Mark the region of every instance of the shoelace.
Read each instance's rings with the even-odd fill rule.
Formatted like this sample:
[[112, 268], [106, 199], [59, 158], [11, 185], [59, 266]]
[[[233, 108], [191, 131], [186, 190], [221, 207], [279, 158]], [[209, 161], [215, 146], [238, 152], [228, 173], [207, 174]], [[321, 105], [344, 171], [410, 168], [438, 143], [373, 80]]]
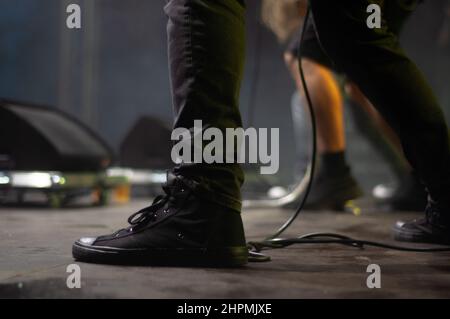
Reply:
[[168, 202], [170, 198], [170, 197], [169, 193], [165, 195], [160, 195], [156, 197], [151, 206], [144, 208], [133, 214], [128, 218], [128, 222], [131, 226], [135, 226], [140, 224], [147, 220], [154, 221], [157, 217], [157, 211], [162, 207]]
[[165, 195], [160, 195], [156, 197], [151, 206], [146, 207], [135, 213], [131, 215], [128, 219], [128, 223], [132, 226], [136, 226], [148, 221], [154, 221], [158, 218], [157, 212], [168, 203], [167, 213], [169, 211], [171, 206], [175, 204], [177, 200], [177, 194], [184, 193], [187, 185], [178, 178], [173, 182], [173, 185], [167, 186], [167, 185], [162, 187], [164, 191]]

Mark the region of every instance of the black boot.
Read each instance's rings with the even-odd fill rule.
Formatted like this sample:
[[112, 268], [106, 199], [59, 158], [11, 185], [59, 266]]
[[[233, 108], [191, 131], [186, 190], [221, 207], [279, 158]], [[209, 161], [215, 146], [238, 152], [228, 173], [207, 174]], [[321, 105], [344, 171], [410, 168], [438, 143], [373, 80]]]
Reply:
[[412, 242], [441, 244], [446, 245], [450, 244], [450, 205], [443, 205], [430, 199], [425, 211], [426, 215], [425, 218], [414, 220], [410, 222], [397, 222], [394, 228], [394, 238], [399, 241]]
[[247, 250], [241, 217], [239, 213], [210, 202], [199, 196], [196, 182], [180, 176], [169, 174], [167, 184], [163, 188], [166, 195], [157, 197], [152, 205], [132, 215], [128, 220], [130, 226], [109, 235], [92, 238], [82, 238], [73, 244], [73, 257], [79, 261], [92, 263], [154, 265], [193, 266], [209, 266], [226, 267], [241, 266], [247, 263]]
[[354, 178], [345, 157], [345, 151], [339, 152], [326, 152], [320, 155], [320, 165], [313, 182], [311, 192], [309, 195], [305, 208], [311, 210], [335, 210], [340, 211], [344, 210], [347, 202], [363, 195], [363, 192]]
[[363, 192], [357, 182], [352, 175], [350, 169], [346, 169], [339, 172], [330, 174], [329, 172], [323, 171], [319, 171], [313, 182], [312, 188], [304, 209], [315, 210], [332, 210], [341, 211], [345, 209], [346, 202], [353, 200], [363, 195]]

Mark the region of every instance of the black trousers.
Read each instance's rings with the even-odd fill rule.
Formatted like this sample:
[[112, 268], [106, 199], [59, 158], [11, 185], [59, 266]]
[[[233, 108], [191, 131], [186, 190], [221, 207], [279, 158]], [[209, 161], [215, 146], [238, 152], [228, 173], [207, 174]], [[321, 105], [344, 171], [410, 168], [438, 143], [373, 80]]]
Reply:
[[[405, 10], [414, 10], [416, 1], [400, 0], [342, 0], [338, 1], [322, 0], [310, 0], [316, 30], [322, 48], [332, 63], [358, 85], [399, 136], [406, 156], [435, 199], [446, 200], [450, 190], [450, 148], [448, 131], [442, 111], [430, 87], [422, 74], [401, 48], [392, 26], [396, 18], [388, 8], [390, 2], [394, 1]], [[221, 129], [241, 127], [242, 123], [238, 106], [239, 90], [243, 72], [245, 35], [244, 30], [244, 4], [239, 0], [169, 0], [165, 10], [169, 18], [168, 30], [169, 55], [173, 100], [175, 115], [175, 127], [192, 128], [195, 120], [202, 120], [203, 124]], [[238, 164], [183, 164], [174, 168], [175, 172], [198, 180], [203, 187], [205, 198], [240, 211], [240, 187], [243, 181], [243, 173]], [[367, 17], [366, 8], [374, 2], [383, 8], [384, 22], [381, 29], [368, 29], [366, 22]]]

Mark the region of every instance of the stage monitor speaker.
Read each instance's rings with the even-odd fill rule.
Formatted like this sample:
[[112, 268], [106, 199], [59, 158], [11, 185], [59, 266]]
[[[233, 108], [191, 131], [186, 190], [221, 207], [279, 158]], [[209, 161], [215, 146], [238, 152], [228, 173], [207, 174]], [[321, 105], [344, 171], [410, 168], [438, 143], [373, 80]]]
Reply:
[[113, 153], [109, 146], [91, 130], [79, 121], [55, 108], [5, 100], [0, 100], [0, 170], [9, 170], [32, 171], [36, 170], [53, 171], [66, 171], [70, 172], [81, 171], [96, 171], [104, 169], [113, 161]]
[[173, 166], [170, 155], [172, 146], [171, 139], [171, 128], [160, 120], [150, 116], [146, 116], [138, 119], [126, 136], [121, 144], [119, 157], [121, 166], [137, 169], [145, 169], [166, 170]]

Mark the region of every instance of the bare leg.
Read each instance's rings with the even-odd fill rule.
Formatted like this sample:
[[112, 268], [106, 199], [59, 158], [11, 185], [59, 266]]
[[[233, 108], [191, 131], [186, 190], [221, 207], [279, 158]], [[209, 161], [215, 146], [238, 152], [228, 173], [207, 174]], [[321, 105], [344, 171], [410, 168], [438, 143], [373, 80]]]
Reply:
[[[318, 149], [319, 153], [332, 153], [343, 152], [346, 147], [343, 113], [343, 102], [339, 87], [330, 70], [316, 63], [309, 59], [302, 59], [303, 66], [307, 77], [308, 86], [313, 104], [315, 108], [318, 133]], [[285, 53], [285, 59], [286, 63], [295, 81], [297, 87], [303, 99], [305, 99], [303, 88], [298, 70], [298, 60], [290, 53]]]
[[[307, 205], [307, 209], [331, 209], [342, 210], [347, 201], [362, 196], [362, 191], [353, 177], [350, 168], [345, 159], [346, 144], [343, 114], [343, 100], [339, 86], [330, 69], [304, 57], [302, 61], [304, 70], [307, 77], [308, 87], [316, 115], [318, 146], [320, 164]], [[298, 60], [293, 54], [288, 52], [285, 56], [285, 62], [294, 79], [299, 92], [304, 102], [307, 106], [302, 83], [300, 78]]]

